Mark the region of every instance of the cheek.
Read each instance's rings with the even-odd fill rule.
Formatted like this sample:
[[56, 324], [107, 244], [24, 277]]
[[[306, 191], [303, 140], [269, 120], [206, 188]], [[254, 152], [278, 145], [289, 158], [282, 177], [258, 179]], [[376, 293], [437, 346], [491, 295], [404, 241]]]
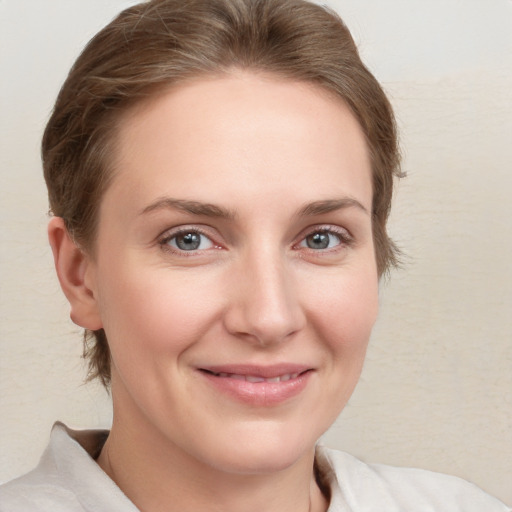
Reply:
[[139, 267], [137, 273], [119, 267], [104, 275], [102, 282], [100, 307], [103, 315], [103, 322], [115, 363], [119, 359], [131, 359], [135, 362], [145, 359], [157, 359], [166, 353], [179, 354], [199, 340], [204, 332], [215, 319], [220, 299], [213, 298], [211, 293], [205, 293], [207, 289], [214, 290], [218, 289], [201, 276], [192, 276], [185, 272], [176, 274], [167, 269], [145, 272]]
[[368, 343], [378, 310], [378, 280], [370, 265], [365, 269], [345, 271], [341, 269], [324, 282], [324, 287], [320, 287], [310, 288], [309, 303], [311, 307], [309, 311], [310, 324], [315, 338], [323, 349], [323, 374], [325, 379], [322, 383], [321, 399], [317, 400], [314, 414], [323, 421], [317, 434], [320, 435], [331, 426], [346, 405], [358, 382], [364, 362]]
[[[324, 287], [320, 287], [311, 295], [310, 301], [311, 307], [312, 322], [320, 331], [320, 335], [329, 348], [335, 359], [342, 358], [347, 361], [351, 361], [351, 357], [362, 360], [366, 351], [367, 344], [378, 313], [378, 280], [376, 274], [370, 269], [353, 272], [342, 273], [338, 276], [331, 278]], [[324, 290], [320, 293], [320, 288]]]

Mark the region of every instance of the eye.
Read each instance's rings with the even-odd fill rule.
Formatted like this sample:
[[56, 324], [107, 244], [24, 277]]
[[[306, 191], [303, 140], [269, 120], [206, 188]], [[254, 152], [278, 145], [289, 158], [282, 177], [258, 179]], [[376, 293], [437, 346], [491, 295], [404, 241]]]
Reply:
[[317, 250], [317, 251], [333, 249], [341, 245], [349, 245], [352, 239], [348, 233], [344, 231], [342, 232], [338, 232], [331, 228], [327, 229], [319, 229], [310, 233], [300, 242], [299, 247], [304, 247], [313, 250]]
[[215, 246], [211, 239], [199, 231], [191, 230], [179, 232], [167, 237], [160, 242], [162, 245], [166, 245], [177, 251], [189, 251], [206, 250], [214, 247]]

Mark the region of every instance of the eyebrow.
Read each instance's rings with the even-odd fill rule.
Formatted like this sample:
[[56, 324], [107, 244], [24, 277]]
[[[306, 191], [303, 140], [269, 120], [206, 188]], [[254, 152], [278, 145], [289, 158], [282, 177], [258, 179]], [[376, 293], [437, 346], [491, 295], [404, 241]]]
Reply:
[[[157, 200], [143, 209], [140, 213], [145, 214], [155, 211], [165, 209], [177, 209], [193, 215], [211, 217], [232, 220], [236, 218], [236, 212], [224, 208], [214, 204], [190, 200], [183, 200], [169, 197], [165, 197]], [[322, 200], [309, 203], [299, 209], [298, 216], [302, 217], [320, 215], [343, 209], [354, 207], [359, 209], [368, 214], [368, 210], [356, 199], [349, 197], [342, 197], [344, 198], [334, 199]]]
[[235, 212], [210, 203], [206, 203], [190, 200], [184, 200], [166, 197], [157, 200], [146, 207], [139, 214], [146, 214], [155, 211], [165, 209], [177, 209], [193, 215], [220, 218], [231, 220], [233, 220], [236, 216]]
[[361, 210], [367, 214], [369, 214], [368, 210], [364, 207], [362, 203], [355, 199], [350, 197], [342, 197], [344, 198], [323, 200], [313, 202], [307, 204], [299, 210], [298, 215], [302, 217], [319, 215], [343, 209], [354, 207]]

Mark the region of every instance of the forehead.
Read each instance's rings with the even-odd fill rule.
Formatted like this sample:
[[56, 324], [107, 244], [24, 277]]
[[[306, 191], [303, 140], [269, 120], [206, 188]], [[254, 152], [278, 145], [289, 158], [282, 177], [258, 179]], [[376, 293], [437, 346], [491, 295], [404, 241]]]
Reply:
[[322, 88], [311, 84], [276, 78], [272, 76], [238, 71], [234, 75], [200, 78], [180, 85], [157, 95], [131, 109], [120, 121], [116, 147], [114, 188], [136, 191], [137, 199], [162, 194], [214, 202], [217, 194], [225, 202], [227, 190], [234, 195], [248, 190], [277, 195], [292, 188], [307, 201], [313, 183], [319, 199], [345, 193], [347, 188], [363, 197], [370, 210], [371, 192], [370, 164], [364, 135], [356, 119], [343, 101]]

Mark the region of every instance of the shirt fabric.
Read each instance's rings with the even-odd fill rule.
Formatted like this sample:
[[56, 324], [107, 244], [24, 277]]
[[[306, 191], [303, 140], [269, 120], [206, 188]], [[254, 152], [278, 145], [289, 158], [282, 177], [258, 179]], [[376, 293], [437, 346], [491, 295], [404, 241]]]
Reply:
[[[367, 464], [346, 453], [319, 446], [317, 450], [317, 467], [330, 486], [331, 498], [328, 512], [512, 512], [510, 508], [470, 483], [458, 478], [423, 470], [393, 467], [379, 464]], [[52, 431], [51, 440], [38, 465], [33, 471], [0, 487], [0, 512], [138, 512], [138, 510], [94, 460], [100, 451], [109, 432], [100, 430], [74, 431], [57, 422]]]

